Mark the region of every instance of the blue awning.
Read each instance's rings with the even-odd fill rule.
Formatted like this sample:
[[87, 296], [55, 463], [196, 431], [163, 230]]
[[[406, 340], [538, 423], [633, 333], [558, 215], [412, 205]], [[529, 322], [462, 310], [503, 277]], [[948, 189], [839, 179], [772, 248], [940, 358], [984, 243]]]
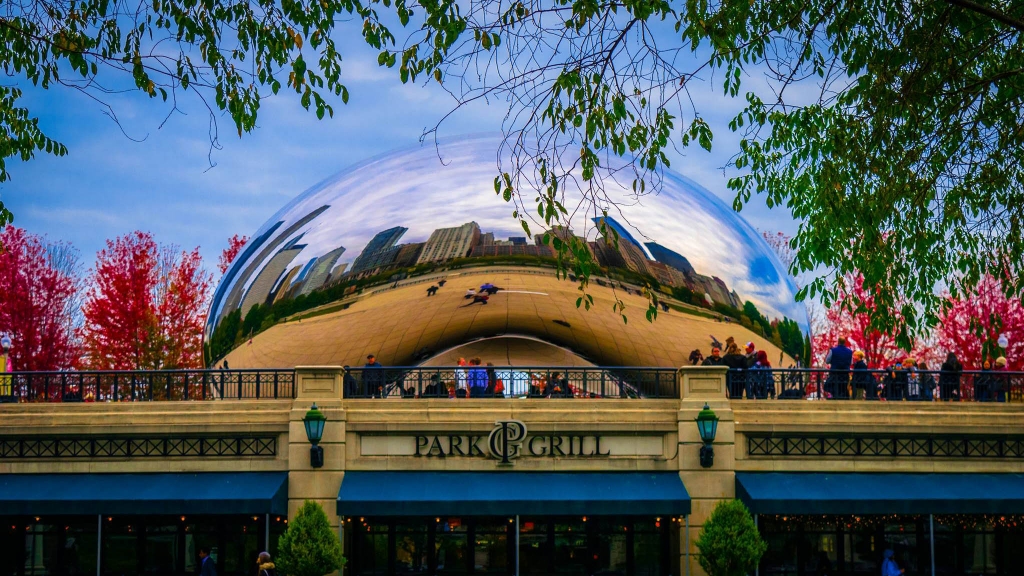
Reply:
[[753, 513], [771, 514], [1024, 514], [1024, 474], [912, 473], [736, 473], [736, 495]]
[[94, 514], [287, 514], [287, 472], [257, 472], [219, 473], [20, 474], [0, 474], [0, 513], [13, 515]]
[[677, 472], [567, 473], [515, 472], [410, 472], [400, 471], [368, 472], [354, 471], [345, 473], [338, 496], [337, 513], [343, 516], [427, 516], [442, 515], [481, 516], [488, 515], [503, 516], [535, 514], [540, 515], [685, 515], [691, 512], [690, 498]]

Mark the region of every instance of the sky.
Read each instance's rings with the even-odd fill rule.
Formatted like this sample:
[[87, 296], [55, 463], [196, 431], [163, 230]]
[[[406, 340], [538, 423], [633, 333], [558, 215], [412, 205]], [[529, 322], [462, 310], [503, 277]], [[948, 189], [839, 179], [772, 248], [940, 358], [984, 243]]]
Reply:
[[[454, 107], [454, 100], [431, 80], [420, 85], [402, 85], [396, 71], [377, 67], [375, 52], [355, 40], [340, 45], [346, 58], [341, 71], [351, 96], [347, 106], [334, 99], [335, 117], [318, 120], [314, 113], [303, 110], [294, 94], [267, 98], [262, 102], [256, 131], [238, 138], [228, 117], [219, 116], [220, 149], [210, 150], [209, 117], [196, 100], [185, 100], [175, 112], [166, 104], [132, 91], [107, 97], [120, 122], [110, 119], [103, 105], [78, 92], [61, 87], [44, 90], [23, 85], [24, 99], [47, 134], [68, 146], [69, 154], [61, 159], [42, 154], [28, 162], [8, 159], [12, 180], [0, 186], [0, 197], [15, 214], [15, 224], [53, 240], [69, 241], [81, 251], [86, 268], [107, 239], [138, 229], [152, 232], [158, 241], [188, 249], [198, 246], [210, 270], [232, 234], [250, 235], [288, 202], [318, 182], [367, 159], [389, 151], [419, 145], [421, 135]], [[715, 144], [710, 154], [696, 147], [670, 155], [673, 169], [704, 187], [731, 206], [732, 198], [722, 171], [738, 140], [726, 125], [742, 102], [725, 98], [706, 81], [695, 88], [696, 105], [715, 132]], [[506, 109], [504, 102], [480, 103], [459, 110], [440, 125], [440, 137], [450, 139], [469, 134], [498, 134]], [[785, 210], [770, 210], [757, 198], [741, 214], [755, 229], [794, 232], [796, 225]], [[487, 201], [500, 203], [489, 186], [478, 191]], [[388, 177], [402, 179], [401, 167]], [[421, 145], [432, 148], [432, 138]]]

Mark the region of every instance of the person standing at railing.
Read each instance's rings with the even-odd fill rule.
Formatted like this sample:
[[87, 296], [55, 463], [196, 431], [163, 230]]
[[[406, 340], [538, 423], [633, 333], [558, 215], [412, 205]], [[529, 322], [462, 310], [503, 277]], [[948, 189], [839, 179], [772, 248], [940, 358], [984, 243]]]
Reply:
[[963, 367], [954, 352], [948, 353], [945, 361], [940, 368], [941, 372], [939, 378], [940, 398], [945, 401], [960, 399], [960, 385]]
[[745, 352], [746, 350], [746, 368], [749, 369], [753, 367], [758, 361], [758, 352], [753, 342], [747, 342]]
[[724, 360], [721, 355], [721, 350], [717, 347], [713, 347], [711, 351], [711, 355], [704, 359], [702, 363], [703, 366], [721, 366], [725, 365]]
[[747, 362], [745, 356], [741, 354], [736, 344], [730, 336], [727, 340], [726, 354], [723, 357], [723, 362], [730, 370], [728, 377], [729, 388], [728, 393], [730, 399], [742, 399], [745, 386], [745, 371], [747, 367]]
[[896, 401], [900, 401], [905, 400], [908, 392], [909, 376], [907, 372], [904, 368], [903, 362], [896, 362], [892, 367], [889, 373], [888, 381], [884, 393], [887, 400]]
[[[456, 381], [454, 394], [456, 398], [464, 398], [468, 396], [467, 382], [468, 378], [468, 372], [466, 369], [458, 368], [455, 371], [455, 379]], [[465, 358], [460, 357], [457, 362], [458, 367], [464, 367], [469, 365]]]
[[933, 376], [928, 370], [927, 364], [923, 361], [919, 361], [917, 367], [918, 375], [922, 391], [922, 398], [926, 401], [930, 402], [935, 400], [937, 389], [937, 385]]
[[486, 370], [481, 367], [481, 358], [472, 358], [469, 363], [471, 367], [468, 374], [468, 387], [469, 397], [474, 398], [480, 398], [484, 397], [488, 386], [488, 378]]
[[850, 371], [853, 355], [853, 351], [849, 348], [845, 337], [839, 337], [836, 346], [830, 349], [824, 361], [829, 365], [830, 371], [826, 385], [826, 389], [834, 398], [845, 399], [850, 397]]
[[13, 364], [10, 355], [12, 345], [12, 341], [9, 335], [5, 334], [0, 339], [0, 369], [0, 397], [9, 396], [13, 395], [13, 382], [12, 377], [6, 374], [13, 372]]
[[376, 359], [374, 354], [367, 355], [367, 361], [363, 368], [363, 382], [366, 394], [375, 398], [383, 398], [387, 395], [384, 389], [385, 381], [385, 377], [383, 367]]
[[999, 402], [1006, 402], [1010, 389], [1010, 379], [1007, 367], [1007, 359], [1001, 356], [996, 359], [994, 370], [996, 373], [993, 377], [996, 401]]
[[902, 364], [907, 376], [907, 400], [912, 401], [919, 401], [923, 399], [923, 393], [920, 378], [916, 366], [916, 359], [912, 357], [908, 357], [903, 360]]
[[853, 353], [852, 379], [851, 382], [855, 394], [855, 398], [859, 400], [878, 400], [878, 390], [877, 385], [873, 376], [869, 371], [865, 358], [865, 354], [862, 350], [858, 350]]
[[993, 384], [992, 364], [990, 360], [985, 359], [982, 365], [981, 374], [976, 375], [974, 379], [974, 393], [975, 401], [980, 402], [986, 402], [990, 401], [992, 392]]
[[774, 379], [769, 360], [765, 351], [762, 350], [757, 352], [757, 361], [748, 374], [746, 391], [748, 399], [766, 399], [770, 396], [773, 400], [775, 397], [775, 392]]
[[343, 393], [345, 398], [354, 398], [359, 397], [358, 383], [352, 374], [350, 366], [346, 365], [343, 368]]

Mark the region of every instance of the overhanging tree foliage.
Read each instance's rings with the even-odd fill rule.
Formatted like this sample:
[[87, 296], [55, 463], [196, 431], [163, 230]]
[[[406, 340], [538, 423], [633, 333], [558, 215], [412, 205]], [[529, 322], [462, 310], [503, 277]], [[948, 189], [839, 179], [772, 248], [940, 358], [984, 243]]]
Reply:
[[[354, 0], [285, 0], [281, 1], [205, 0], [11, 0], [0, 9], [0, 62], [10, 84], [0, 87], [0, 183], [10, 177], [4, 160], [15, 156], [29, 161], [38, 151], [63, 156], [68, 149], [44, 133], [22, 99], [24, 86], [74, 89], [98, 101], [116, 122], [118, 113], [105, 100], [113, 92], [134, 89], [167, 103], [170, 113], [183, 98], [196, 98], [211, 114], [211, 146], [218, 146], [217, 115], [227, 112], [239, 136], [254, 129], [262, 98], [283, 89], [294, 92], [304, 109], [313, 109], [320, 119], [334, 111], [325, 97], [332, 94], [347, 102], [349, 93], [341, 78], [341, 58], [333, 34], [340, 21], [353, 17], [363, 22], [361, 35], [372, 46], [381, 47], [394, 40], [386, 28], [379, 26], [372, 4]], [[0, 226], [13, 217], [0, 201]]]
[[[786, 206], [802, 224], [792, 243], [797, 252], [792, 272], [826, 271], [802, 289], [801, 295], [823, 295], [827, 306], [839, 296], [845, 276], [858, 271], [869, 286], [884, 285], [871, 316], [873, 328], [894, 334], [903, 346], [938, 316], [943, 284], [956, 293], [968, 291], [987, 270], [1013, 268], [1006, 290], [1021, 292], [1024, 282], [1016, 269], [1024, 257], [1024, 189], [1021, 176], [1024, 154], [1024, 1], [692, 0], [676, 3], [654, 0], [479, 1], [424, 3], [420, 34], [404, 49], [382, 55], [382, 63], [399, 64], [403, 81], [427, 72], [450, 87], [464, 104], [481, 98], [506, 100], [511, 110], [505, 125], [508, 160], [494, 184], [525, 224], [537, 217], [549, 227], [581, 209], [597, 213], [614, 204], [601, 185], [608, 177], [630, 180], [638, 197], [657, 186], [659, 171], [668, 165], [667, 148], [674, 145], [712, 147], [713, 134], [690, 94], [698, 79], [710, 76], [725, 96], [744, 96], [745, 106], [729, 125], [743, 138], [728, 167], [737, 210], [758, 195], [770, 206]], [[570, 241], [562, 247], [584, 284], [591, 267], [584, 249]], [[582, 206], [562, 205], [566, 185], [580, 185], [587, 195]], [[745, 84], [751, 76], [765, 78], [749, 90]]]
[[[1019, 266], [1024, 257], [1024, 117], [1024, 3], [1019, 0], [613, 0], [434, 0], [287, 0], [279, 3], [236, 0], [67, 1], [24, 0], [6, 4], [0, 19], [0, 58], [9, 77], [46, 88], [58, 84], [101, 98], [122, 77], [149, 96], [174, 102], [188, 93], [197, 96], [213, 112], [228, 111], [239, 135], [253, 129], [263, 93], [288, 88], [321, 117], [333, 113], [327, 93], [348, 101], [334, 38], [344, 17], [353, 16], [365, 41], [379, 50], [378, 64], [396, 68], [401, 81], [440, 81], [461, 105], [480, 99], [507, 103], [506, 137], [495, 187], [525, 228], [565, 224], [573, 212], [596, 217], [615, 210], [617, 199], [604, 191], [608, 178], [622, 182], [639, 197], [656, 189], [671, 147], [711, 147], [714, 135], [691, 96], [699, 81], [708, 78], [726, 96], [743, 97], [745, 105], [729, 125], [742, 139], [728, 166], [737, 209], [758, 195], [771, 206], [784, 206], [801, 222], [792, 272], [826, 271], [800, 292], [836, 301], [846, 275], [859, 272], [868, 286], [883, 286], [871, 316], [872, 328], [895, 334], [903, 347], [941, 312], [943, 286], [958, 297], [990, 272], [1011, 278], [1002, 284], [1008, 294], [1024, 292]], [[63, 155], [65, 148], [42, 133], [14, 87], [0, 88], [0, 180], [7, 178], [3, 158], [29, 158], [38, 150]], [[580, 305], [590, 305], [585, 289], [595, 262], [578, 238], [551, 241], [581, 283]], [[378, 15], [378, 9], [411, 31], [401, 45]], [[563, 190], [577, 185], [586, 193], [581, 206], [565, 206]], [[11, 216], [0, 205], [0, 224]], [[649, 318], [658, 312], [652, 295]]]

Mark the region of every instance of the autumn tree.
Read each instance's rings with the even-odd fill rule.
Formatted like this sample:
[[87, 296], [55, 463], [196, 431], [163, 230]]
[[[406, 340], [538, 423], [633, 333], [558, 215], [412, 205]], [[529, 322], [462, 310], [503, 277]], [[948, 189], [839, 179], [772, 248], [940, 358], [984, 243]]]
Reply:
[[880, 289], [867, 287], [863, 277], [859, 275], [848, 275], [844, 280], [844, 286], [835, 305], [826, 309], [821, 326], [821, 331], [814, 335], [812, 342], [814, 360], [819, 366], [823, 364], [828, 350], [837, 344], [838, 338], [847, 337], [850, 347], [864, 351], [867, 364], [872, 368], [880, 368], [888, 365], [902, 352], [893, 336], [874, 327], [871, 321], [871, 315], [875, 308], [875, 298]]
[[245, 244], [248, 240], [248, 236], [244, 236], [236, 234], [228, 238], [228, 246], [222, 252], [218, 260], [217, 267], [222, 276], [227, 270], [230, 265], [235, 259]]
[[202, 332], [211, 281], [211, 275], [202, 268], [202, 262], [197, 249], [190, 252], [180, 252], [176, 246], [160, 246], [149, 233], [137, 231], [107, 242], [106, 247], [98, 253], [96, 263], [89, 278], [89, 286], [83, 310], [84, 318], [83, 336], [87, 363], [95, 369], [149, 369], [202, 367]]
[[[965, 297], [947, 296], [947, 307], [936, 330], [935, 347], [941, 351], [956, 353], [962, 364], [969, 369], [980, 369], [984, 358], [993, 359], [1001, 355], [1006, 357], [1011, 370], [1024, 370], [1024, 308], [1020, 297], [1007, 297], [999, 279], [991, 275], [985, 275]], [[1005, 349], [999, 346], [999, 337], [1002, 333], [1009, 344]]]
[[81, 267], [77, 251], [67, 243], [47, 244], [43, 238], [13, 226], [6, 226], [0, 233], [0, 308], [0, 333], [8, 333], [14, 341], [11, 353], [13, 365], [17, 370], [60, 370], [76, 367], [80, 356], [80, 343], [75, 332], [81, 286]]

